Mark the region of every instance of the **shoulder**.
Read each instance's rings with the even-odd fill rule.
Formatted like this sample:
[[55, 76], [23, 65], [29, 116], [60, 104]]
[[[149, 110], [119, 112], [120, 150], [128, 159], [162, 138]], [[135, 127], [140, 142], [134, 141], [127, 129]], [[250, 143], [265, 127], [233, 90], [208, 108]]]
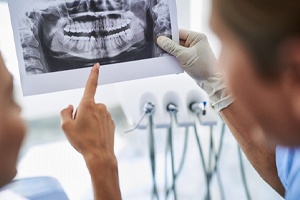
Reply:
[[297, 170], [293, 170], [288, 179], [288, 183], [289, 183], [287, 190], [286, 188], [286, 192], [285, 199], [288, 200], [292, 200], [299, 199], [300, 195], [300, 189], [299, 191], [300, 181], [300, 165], [298, 161], [298, 163]]
[[276, 164], [278, 172], [278, 175], [280, 179], [286, 190], [286, 199], [294, 199], [297, 195], [299, 198], [300, 194], [300, 190], [298, 188], [300, 184], [300, 148], [289, 148], [285, 147], [277, 146], [276, 151]]
[[2, 190], [4, 191], [0, 191], [0, 199], [6, 199], [21, 200], [28, 200], [28, 199], [21, 196], [10, 190]]

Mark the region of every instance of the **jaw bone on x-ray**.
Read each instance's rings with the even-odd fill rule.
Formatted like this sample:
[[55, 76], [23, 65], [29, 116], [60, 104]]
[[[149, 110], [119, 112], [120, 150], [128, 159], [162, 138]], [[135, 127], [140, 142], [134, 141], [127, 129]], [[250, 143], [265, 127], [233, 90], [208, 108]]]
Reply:
[[32, 6], [20, 20], [20, 32], [26, 71], [27, 74], [36, 74], [82, 68], [91, 66], [96, 62], [102, 64], [109, 64], [150, 58], [163, 56], [164, 52], [155, 44], [155, 39], [160, 35], [172, 36], [171, 25], [168, 0], [33, 0]]

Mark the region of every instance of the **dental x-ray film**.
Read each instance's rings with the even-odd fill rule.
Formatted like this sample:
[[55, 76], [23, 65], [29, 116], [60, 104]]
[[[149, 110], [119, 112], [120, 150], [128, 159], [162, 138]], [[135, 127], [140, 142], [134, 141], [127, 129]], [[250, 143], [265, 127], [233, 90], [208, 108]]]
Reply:
[[99, 80], [99, 84], [106, 84], [136, 79], [182, 72], [177, 61], [157, 46], [156, 41], [157, 36], [164, 35], [178, 42], [178, 33], [176, 7], [176, 1], [172, 0], [25, 0], [10, 0], [9, 5], [18, 59], [23, 92], [24, 96], [84, 87], [91, 68], [95, 63], [100, 63], [101, 69]]

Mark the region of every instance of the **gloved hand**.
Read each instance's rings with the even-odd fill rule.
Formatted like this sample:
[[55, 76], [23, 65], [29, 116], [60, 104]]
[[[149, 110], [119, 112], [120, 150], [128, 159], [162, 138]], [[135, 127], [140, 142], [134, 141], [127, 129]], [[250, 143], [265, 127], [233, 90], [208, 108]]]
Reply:
[[217, 68], [217, 62], [205, 35], [203, 34], [185, 30], [180, 30], [179, 35], [180, 45], [168, 38], [164, 36], [160, 36], [157, 40], [157, 44], [163, 49], [177, 58], [181, 64], [186, 73], [194, 79], [197, 83], [209, 96], [211, 102], [214, 108], [219, 111], [229, 106], [233, 101], [227, 88], [224, 77], [224, 73]]

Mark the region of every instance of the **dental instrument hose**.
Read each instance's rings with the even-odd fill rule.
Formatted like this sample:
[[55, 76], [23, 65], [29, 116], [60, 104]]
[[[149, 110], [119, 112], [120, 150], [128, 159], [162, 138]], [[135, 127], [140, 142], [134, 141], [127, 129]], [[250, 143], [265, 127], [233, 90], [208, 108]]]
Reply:
[[[181, 173], [184, 165], [187, 153], [188, 141], [189, 131], [189, 127], [186, 127], [185, 130], [184, 142], [183, 151], [180, 159], [179, 166], [175, 173], [175, 182]], [[167, 142], [166, 146], [165, 155], [165, 191], [166, 191], [165, 195], [165, 199], [167, 199], [169, 195], [173, 188], [168, 186], [167, 166], [167, 162], [168, 152], [170, 148], [169, 143], [169, 129], [168, 131]]]
[[[207, 186], [207, 190], [206, 199], [211, 199], [210, 190], [210, 185], [214, 174], [216, 174], [222, 200], [225, 200], [225, 194], [224, 189], [221, 178], [220, 172], [218, 168], [220, 156], [222, 151], [224, 137], [225, 129], [225, 124], [223, 123], [222, 125], [220, 139], [218, 150], [216, 152], [213, 137], [213, 128], [214, 127], [210, 126], [210, 136], [209, 155], [208, 168], [206, 168], [205, 161], [203, 155], [202, 146], [201, 148], [200, 138], [198, 134], [197, 127], [196, 125], [194, 126], [195, 134], [199, 150], [201, 157], [202, 164], [204, 167]], [[201, 124], [200, 116], [199, 113], [196, 115], [199, 122]], [[212, 164], [213, 159], [214, 161], [214, 167]]]
[[153, 128], [154, 130], [153, 117], [151, 113], [148, 117], [149, 123], [149, 142], [150, 158], [152, 174], [153, 183], [152, 192], [152, 199], [153, 199], [157, 198], [155, 199], [159, 200], [159, 195], [157, 190], [156, 175], [156, 166], [155, 149], [155, 142], [154, 133]]
[[[171, 121], [170, 126], [168, 130], [168, 139], [167, 139], [170, 152], [171, 162], [172, 180], [172, 185], [171, 187], [173, 192], [174, 198], [174, 200], [177, 200], [176, 180], [175, 164], [174, 157], [173, 136], [174, 130], [174, 126], [177, 125], [176, 115], [178, 110], [176, 105], [171, 103], [167, 107], [167, 111], [169, 112]], [[169, 191], [167, 188], [166, 194], [166, 198], [168, 197]]]
[[222, 183], [221, 176], [218, 166], [219, 166], [220, 155], [221, 155], [223, 144], [225, 132], [225, 123], [222, 124], [220, 139], [218, 151], [215, 155], [215, 166], [212, 172], [212, 177], [214, 173], [217, 173], [217, 179], [219, 187], [221, 194], [221, 196], [222, 200], [224, 200], [226, 199], [225, 196], [224, 188]]
[[[220, 172], [218, 167], [219, 163], [219, 158], [222, 151], [223, 142], [225, 129], [225, 124], [223, 123], [221, 130], [219, 145], [218, 151], [216, 153], [213, 137], [213, 127], [211, 124], [210, 129], [210, 141], [209, 160], [209, 172], [208, 170], [209, 176], [209, 182], [210, 184], [215, 173], [217, 177], [218, 187], [219, 185], [219, 187], [222, 200], [225, 200], [225, 194], [224, 189], [221, 178]], [[211, 163], [214, 158], [214, 166], [212, 166], [212, 163]], [[200, 123], [200, 119], [198, 116], [199, 121]]]
[[207, 171], [208, 173], [206, 166], [204, 158], [204, 156], [201, 143], [200, 144], [200, 139], [198, 134], [198, 130], [197, 129], [196, 124], [194, 124], [194, 131], [196, 139], [196, 140], [198, 147], [200, 155], [201, 162], [203, 167], [203, 171], [205, 176], [206, 186], [207, 191], [206, 200], [210, 200], [211, 199], [210, 190], [210, 186], [208, 174]]

